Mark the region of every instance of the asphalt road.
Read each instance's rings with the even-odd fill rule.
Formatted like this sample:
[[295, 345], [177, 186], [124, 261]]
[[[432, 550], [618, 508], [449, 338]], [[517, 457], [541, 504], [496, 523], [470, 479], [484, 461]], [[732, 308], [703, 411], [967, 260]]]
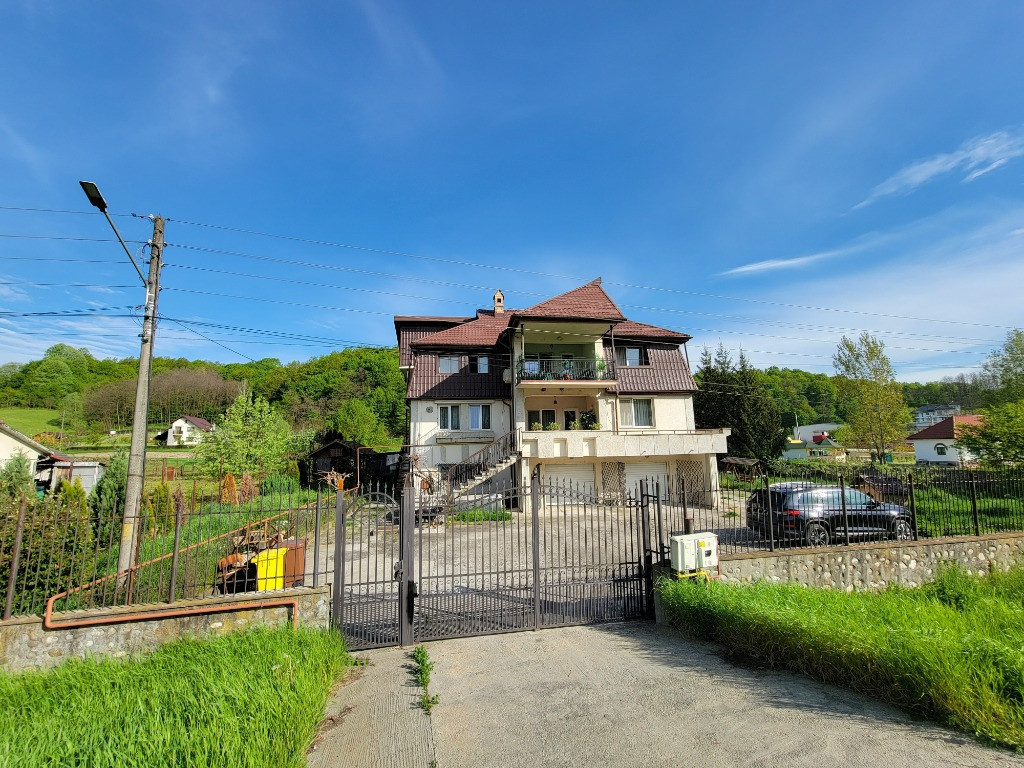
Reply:
[[439, 768], [543, 766], [813, 766], [1024, 766], [1024, 760], [861, 696], [788, 673], [742, 668], [723, 660], [709, 644], [690, 641], [673, 630], [641, 621], [449, 640], [426, 644], [435, 663], [430, 690], [441, 698], [430, 717], [417, 707], [418, 692], [408, 670], [408, 652], [394, 648], [364, 653], [371, 663], [337, 691], [328, 713], [332, 717], [311, 751], [310, 766], [435, 766]]

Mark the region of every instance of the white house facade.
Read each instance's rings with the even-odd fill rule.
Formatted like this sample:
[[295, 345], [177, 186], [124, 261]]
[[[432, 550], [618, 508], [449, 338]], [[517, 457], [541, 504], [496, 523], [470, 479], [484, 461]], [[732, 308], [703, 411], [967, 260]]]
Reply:
[[640, 478], [655, 479], [667, 489], [709, 487], [717, 481], [716, 455], [726, 453], [727, 429], [696, 430], [692, 398], [696, 388], [684, 353], [687, 334], [627, 320], [597, 280], [524, 310], [505, 310], [502, 292], [495, 293], [493, 309], [479, 310], [473, 318], [395, 317], [401, 361], [408, 383], [410, 454], [419, 473], [434, 473], [443, 486], [445, 475], [456, 478], [462, 466], [484, 465], [506, 473], [511, 482], [526, 485], [536, 470], [544, 482], [570, 487], [599, 497], [617, 497], [634, 492]]
[[188, 416], [182, 416], [172, 422], [167, 432], [167, 446], [192, 446], [198, 444], [203, 438], [206, 433], [214, 430], [215, 426], [207, 420], [198, 417]]
[[963, 447], [957, 444], [958, 427], [965, 425], [978, 426], [981, 422], [981, 416], [951, 416], [908, 437], [914, 446], [916, 463], [923, 464], [952, 465], [956, 466], [973, 463], [977, 457]]

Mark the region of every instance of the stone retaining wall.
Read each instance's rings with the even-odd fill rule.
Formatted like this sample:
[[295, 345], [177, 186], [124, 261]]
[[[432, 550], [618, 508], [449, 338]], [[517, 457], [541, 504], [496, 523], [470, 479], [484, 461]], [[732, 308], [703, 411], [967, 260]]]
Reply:
[[[291, 606], [281, 606], [135, 621], [113, 624], [46, 630], [39, 616], [19, 617], [0, 622], [0, 670], [11, 672], [54, 666], [69, 658], [89, 656], [117, 658], [152, 649], [179, 638], [219, 635], [250, 626], [281, 626], [291, 623]], [[229, 606], [233, 603], [261, 600], [297, 599], [299, 625], [325, 627], [329, 625], [331, 596], [330, 587], [285, 589], [271, 593], [245, 594], [228, 597], [179, 601], [173, 604], [96, 609], [55, 614], [54, 621], [100, 619], [151, 610], [176, 610], [213, 606]]]
[[773, 553], [758, 553], [726, 555], [721, 558], [721, 580], [727, 582], [749, 583], [755, 581], [790, 582], [849, 591], [879, 589], [895, 584], [906, 586], [918, 586], [932, 579], [938, 563], [946, 561], [959, 563], [971, 572], [984, 573], [992, 569], [1005, 569], [1024, 558], [1024, 532], [971, 537], [946, 538], [904, 543], [881, 542], [841, 547], [784, 550]]

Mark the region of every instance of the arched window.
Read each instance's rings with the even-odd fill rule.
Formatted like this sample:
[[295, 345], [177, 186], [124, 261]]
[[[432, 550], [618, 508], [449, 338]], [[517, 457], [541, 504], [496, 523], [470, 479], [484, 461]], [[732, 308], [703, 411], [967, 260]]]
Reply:
[[940, 444], [936, 444], [935, 449], [936, 455], [943, 456], [947, 455], [947, 446], [944, 444], [938, 443]]

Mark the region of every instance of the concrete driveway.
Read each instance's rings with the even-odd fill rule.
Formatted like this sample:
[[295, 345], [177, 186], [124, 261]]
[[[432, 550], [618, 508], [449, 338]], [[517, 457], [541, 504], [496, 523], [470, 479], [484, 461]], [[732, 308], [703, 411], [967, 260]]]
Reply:
[[417, 708], [418, 691], [407, 668], [407, 652], [396, 649], [367, 652], [370, 664], [339, 689], [328, 713], [332, 718], [310, 752], [310, 766], [435, 766], [439, 768], [541, 766], [829, 766], [1024, 766], [1024, 759], [979, 743], [866, 698], [791, 674], [736, 667], [720, 658], [709, 644], [690, 641], [664, 626], [635, 622], [451, 640], [426, 644], [435, 665], [430, 691], [441, 696], [430, 717]]

